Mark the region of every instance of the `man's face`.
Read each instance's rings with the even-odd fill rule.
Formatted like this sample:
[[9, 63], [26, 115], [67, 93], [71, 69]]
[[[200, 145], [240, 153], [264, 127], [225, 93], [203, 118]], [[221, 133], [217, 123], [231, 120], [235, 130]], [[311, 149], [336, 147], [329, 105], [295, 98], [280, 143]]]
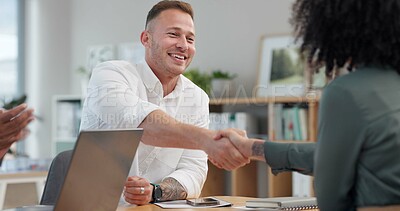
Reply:
[[[175, 9], [170, 9], [164, 11], [149, 23], [147, 32], [142, 33], [142, 42], [146, 49], [146, 61], [157, 76], [163, 78], [175, 77], [180, 74], [182, 74], [189, 65], [195, 53], [195, 39], [194, 24], [190, 15], [179, 10]], [[148, 35], [148, 39], [144, 38]]]

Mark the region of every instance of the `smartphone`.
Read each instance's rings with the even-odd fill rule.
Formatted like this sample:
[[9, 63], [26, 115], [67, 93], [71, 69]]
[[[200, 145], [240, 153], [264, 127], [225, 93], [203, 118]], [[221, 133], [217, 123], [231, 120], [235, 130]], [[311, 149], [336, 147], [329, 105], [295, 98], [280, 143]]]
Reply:
[[208, 206], [217, 205], [219, 204], [219, 200], [209, 197], [204, 197], [202, 198], [192, 199], [188, 199], [186, 200], [187, 204], [194, 206]]

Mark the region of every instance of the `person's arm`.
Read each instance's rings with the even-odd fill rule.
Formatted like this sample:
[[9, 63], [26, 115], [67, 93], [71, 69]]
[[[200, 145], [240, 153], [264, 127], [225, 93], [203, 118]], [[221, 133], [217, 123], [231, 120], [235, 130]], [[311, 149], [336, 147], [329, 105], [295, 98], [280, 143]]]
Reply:
[[314, 143], [280, 143], [269, 141], [267, 141], [263, 144], [265, 157], [267, 163], [271, 168], [272, 173], [276, 175], [279, 173], [287, 171], [296, 171], [300, 173], [308, 175], [312, 175], [314, 170], [314, 156], [316, 144]]
[[[200, 196], [202, 188], [207, 178], [208, 167], [207, 160], [207, 155], [203, 151], [197, 150], [190, 150], [186, 149], [183, 150], [178, 162], [174, 171], [167, 175], [164, 175], [163, 183], [173, 182], [179, 182], [179, 187], [183, 187], [178, 191], [184, 191], [185, 194], [175, 194], [178, 195], [184, 195], [189, 198], [196, 198]], [[177, 186], [173, 183], [168, 187], [174, 187]], [[169, 178], [174, 180], [167, 180], [164, 178]]]
[[33, 109], [27, 109], [27, 104], [22, 104], [12, 109], [6, 110], [0, 109], [0, 149], [3, 150], [0, 155], [2, 157], [11, 145], [13, 143], [23, 137], [25, 133], [24, 130], [29, 123], [34, 119], [33, 113]]
[[[218, 162], [219, 167], [229, 170], [231, 170], [244, 165], [248, 163], [248, 159], [239, 152], [228, 139], [224, 138], [218, 141], [213, 140], [217, 132], [187, 124], [182, 123], [176, 120], [161, 110], [155, 110], [149, 114], [139, 126], [144, 129], [142, 140], [145, 144], [163, 147], [167, 147], [191, 149], [199, 149], [205, 151], [208, 155], [211, 161]], [[162, 136], [162, 140], [158, 138]]]
[[88, 92], [82, 114], [82, 118], [81, 129], [100, 128], [134, 128], [139, 127], [145, 129], [141, 140], [146, 144], [161, 147], [167, 147], [204, 150], [212, 160], [219, 160], [220, 167], [231, 170], [244, 165], [250, 161], [245, 157], [226, 139], [216, 142], [212, 139], [217, 132], [180, 122], [169, 115], [156, 105], [149, 102], [146, 96], [141, 96], [141, 92], [146, 92], [144, 86], [140, 86], [140, 78], [132, 65], [128, 63], [121, 63], [105, 62], [96, 67], [92, 74], [89, 84]]
[[162, 196], [161, 201], [178, 200], [182, 199], [186, 199], [188, 195], [186, 190], [185, 189], [176, 179], [169, 177], [167, 177], [159, 184], [161, 188], [162, 192]]
[[[157, 152], [138, 161], [145, 165], [148, 170], [144, 173], [139, 175], [149, 180], [155, 184], [160, 184], [159, 189], [163, 190], [163, 200], [172, 200], [183, 199], [182, 197], [196, 198], [200, 196], [202, 188], [207, 177], [208, 166], [207, 163], [207, 154], [200, 150], [162, 148], [158, 147], [154, 148]], [[166, 104], [166, 108], [172, 106], [168, 112], [174, 114], [177, 120], [202, 128], [208, 128], [209, 118], [209, 99], [205, 92], [197, 87], [191, 88], [191, 83], [187, 84], [183, 81], [184, 88], [180, 98], [181, 102], [185, 102], [184, 106], [176, 106], [173, 104]]]

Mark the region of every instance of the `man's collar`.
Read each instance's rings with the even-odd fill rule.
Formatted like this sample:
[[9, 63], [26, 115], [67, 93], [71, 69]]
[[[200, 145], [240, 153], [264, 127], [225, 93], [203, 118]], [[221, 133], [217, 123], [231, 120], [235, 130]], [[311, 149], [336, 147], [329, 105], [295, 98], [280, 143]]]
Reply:
[[139, 74], [140, 74], [144, 84], [149, 91], [149, 92], [153, 92], [162, 93], [162, 85], [158, 78], [156, 76], [146, 62], [141, 63], [137, 64]]
[[[150, 92], [154, 92], [158, 94], [159, 95], [163, 96], [163, 89], [162, 84], [160, 81], [151, 69], [148, 64], [144, 62], [145, 63], [141, 63], [137, 64], [138, 69], [144, 84], [148, 90]], [[177, 97], [182, 93], [184, 88], [182, 75], [181, 74], [174, 89], [169, 95], [168, 98], [173, 98]]]

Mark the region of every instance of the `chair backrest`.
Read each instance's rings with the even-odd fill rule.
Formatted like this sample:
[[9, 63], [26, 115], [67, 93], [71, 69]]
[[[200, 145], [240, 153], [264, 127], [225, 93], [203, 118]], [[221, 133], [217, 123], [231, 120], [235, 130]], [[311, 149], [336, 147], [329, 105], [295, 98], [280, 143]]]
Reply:
[[68, 169], [72, 154], [72, 150], [68, 150], [60, 153], [54, 158], [48, 172], [47, 178], [43, 193], [40, 202], [41, 205], [55, 205], [56, 201], [58, 197]]

